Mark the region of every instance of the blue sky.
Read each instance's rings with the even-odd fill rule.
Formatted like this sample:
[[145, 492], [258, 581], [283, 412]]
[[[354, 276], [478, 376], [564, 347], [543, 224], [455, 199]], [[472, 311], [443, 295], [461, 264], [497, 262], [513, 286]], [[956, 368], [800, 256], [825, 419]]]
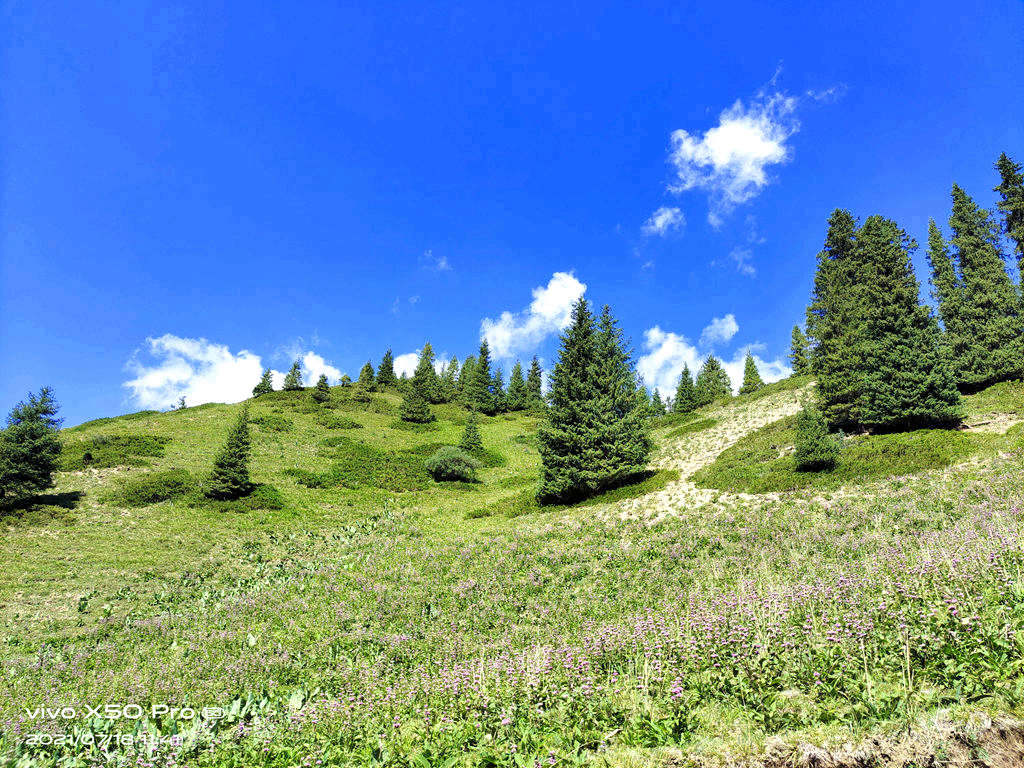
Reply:
[[893, 217], [923, 244], [929, 215], [945, 221], [954, 180], [990, 207], [998, 152], [1024, 159], [1024, 2], [995, 0], [970, 11], [954, 3], [675, 3], [198, 3], [60, 4], [42, 1], [4, 4], [0, 120], [0, 405], [5, 409], [43, 383], [54, 386], [68, 423], [166, 404], [184, 391], [190, 403], [244, 396], [262, 365], [283, 370], [299, 354], [310, 373], [355, 374], [366, 358], [413, 353], [428, 339], [442, 356], [473, 353], [483, 332], [510, 356], [553, 358], [566, 306], [579, 292], [616, 310], [651, 385], [667, 385], [681, 366], [713, 349], [730, 363], [751, 346], [767, 375], [781, 376], [791, 328], [803, 315], [827, 215], [836, 206]]

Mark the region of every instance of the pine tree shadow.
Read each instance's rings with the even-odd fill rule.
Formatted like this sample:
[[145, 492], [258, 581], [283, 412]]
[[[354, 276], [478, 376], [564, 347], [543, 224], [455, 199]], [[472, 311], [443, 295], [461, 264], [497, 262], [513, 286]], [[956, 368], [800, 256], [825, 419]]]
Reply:
[[68, 514], [76, 508], [85, 494], [78, 490], [62, 492], [40, 494], [22, 499], [9, 501], [0, 504], [0, 522], [8, 524], [44, 524], [54, 519], [73, 520]]

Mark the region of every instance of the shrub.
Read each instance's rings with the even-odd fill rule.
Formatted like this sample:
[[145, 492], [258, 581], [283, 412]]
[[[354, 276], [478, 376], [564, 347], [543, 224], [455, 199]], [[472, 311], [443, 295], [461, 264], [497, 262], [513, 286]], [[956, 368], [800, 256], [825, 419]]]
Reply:
[[330, 390], [327, 378], [325, 374], [321, 374], [311, 394], [312, 399], [319, 404], [325, 404], [330, 398]]
[[425, 462], [426, 469], [436, 481], [459, 481], [472, 482], [476, 480], [476, 470], [479, 466], [479, 462], [471, 456], [458, 448], [450, 446], [445, 446], [433, 453]]
[[796, 421], [796, 439], [794, 456], [797, 470], [802, 471], [818, 471], [834, 469], [839, 452], [839, 446], [835, 438], [830, 434], [823, 414], [815, 406], [807, 406], [798, 415]]
[[165, 446], [171, 441], [169, 437], [154, 435], [122, 434], [120, 435], [100, 436], [88, 439], [66, 443], [61, 451], [60, 468], [67, 471], [79, 470], [87, 468], [103, 468], [115, 466], [149, 466], [144, 457], [163, 457]]
[[271, 413], [264, 413], [251, 418], [251, 422], [266, 431], [281, 432], [287, 432], [292, 430], [294, 426], [293, 422], [283, 415]]
[[111, 500], [122, 506], [133, 507], [154, 504], [184, 495], [194, 488], [195, 482], [191, 475], [184, 469], [172, 469], [164, 471], [153, 472], [137, 477], [125, 479], [119, 488], [113, 495]]
[[261, 510], [278, 510], [284, 508], [284, 500], [279, 491], [275, 486], [268, 484], [259, 484], [252, 487], [248, 494], [234, 499], [215, 499], [199, 496], [196, 504], [222, 512], [247, 512]]
[[318, 416], [316, 420], [319, 425], [329, 429], [352, 429], [363, 428], [362, 424], [349, 418], [327, 413], [325, 413]]

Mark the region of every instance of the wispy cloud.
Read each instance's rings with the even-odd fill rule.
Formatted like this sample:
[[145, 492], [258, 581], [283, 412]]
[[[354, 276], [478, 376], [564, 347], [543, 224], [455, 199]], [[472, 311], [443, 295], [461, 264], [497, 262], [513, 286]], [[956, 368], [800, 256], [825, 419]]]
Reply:
[[663, 206], [654, 211], [641, 227], [642, 234], [649, 236], [666, 236], [669, 232], [680, 230], [685, 224], [685, 218], [681, 210], [677, 207], [667, 207]]
[[426, 267], [435, 271], [441, 272], [452, 271], [452, 267], [447, 256], [443, 254], [435, 256], [431, 248], [424, 252], [421, 261]]
[[496, 319], [485, 318], [481, 325], [481, 338], [486, 339], [494, 355], [499, 358], [511, 358], [517, 354], [533, 350], [548, 336], [564, 329], [569, 324], [572, 307], [586, 290], [586, 285], [582, 283], [570, 272], [555, 272], [547, 284], [533, 289], [533, 300], [527, 308], [518, 313], [504, 312]]

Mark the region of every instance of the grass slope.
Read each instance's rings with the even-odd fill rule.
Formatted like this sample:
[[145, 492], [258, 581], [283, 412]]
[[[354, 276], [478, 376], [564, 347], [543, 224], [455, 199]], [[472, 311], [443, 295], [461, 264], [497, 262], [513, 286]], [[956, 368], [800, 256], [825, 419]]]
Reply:
[[[20, 756], [23, 765], [108, 765], [100, 748], [28, 741], [32, 733], [158, 733], [168, 738], [148, 749], [119, 746], [108, 764], [224, 766], [387, 765], [659, 765], [680, 759], [716, 763], [762, 754], [770, 735], [790, 744], [850, 741], [927, 721], [938, 711], [963, 719], [975, 711], [1020, 713], [1024, 700], [1024, 556], [1021, 526], [1023, 457], [1018, 444], [984, 445], [982, 461], [904, 478], [847, 486], [834, 499], [799, 495], [736, 497], [710, 490], [691, 496], [686, 476], [751, 431], [792, 411], [807, 382], [790, 381], [759, 397], [738, 398], [658, 429], [659, 452], [651, 475], [633, 490], [620, 489], [589, 505], [518, 513], [536, 479], [535, 419], [524, 415], [481, 419], [480, 430], [491, 457], [475, 484], [439, 484], [419, 476], [415, 461], [438, 444], [458, 442], [466, 412], [446, 405], [429, 431], [396, 429], [397, 396], [387, 393], [357, 404], [334, 390], [328, 411], [313, 407], [306, 394], [279, 393], [253, 401], [254, 481], [279, 489], [283, 507], [240, 512], [192, 504], [182, 487], [203, 477], [240, 406], [218, 405], [93, 422], [66, 432], [68, 442], [137, 434], [164, 438], [161, 455], [62, 473], [50, 500], [8, 522], [0, 547], [0, 762]], [[224, 707], [224, 718], [188, 718], [160, 710], [149, 720], [47, 719], [37, 709], [118, 704]], [[998, 421], [1023, 406], [1018, 389], [975, 395], [979, 420]], [[657, 514], [622, 520], [617, 511], [635, 507]], [[183, 490], [150, 505], [154, 487]], [[360, 426], [329, 427], [335, 415]]]

